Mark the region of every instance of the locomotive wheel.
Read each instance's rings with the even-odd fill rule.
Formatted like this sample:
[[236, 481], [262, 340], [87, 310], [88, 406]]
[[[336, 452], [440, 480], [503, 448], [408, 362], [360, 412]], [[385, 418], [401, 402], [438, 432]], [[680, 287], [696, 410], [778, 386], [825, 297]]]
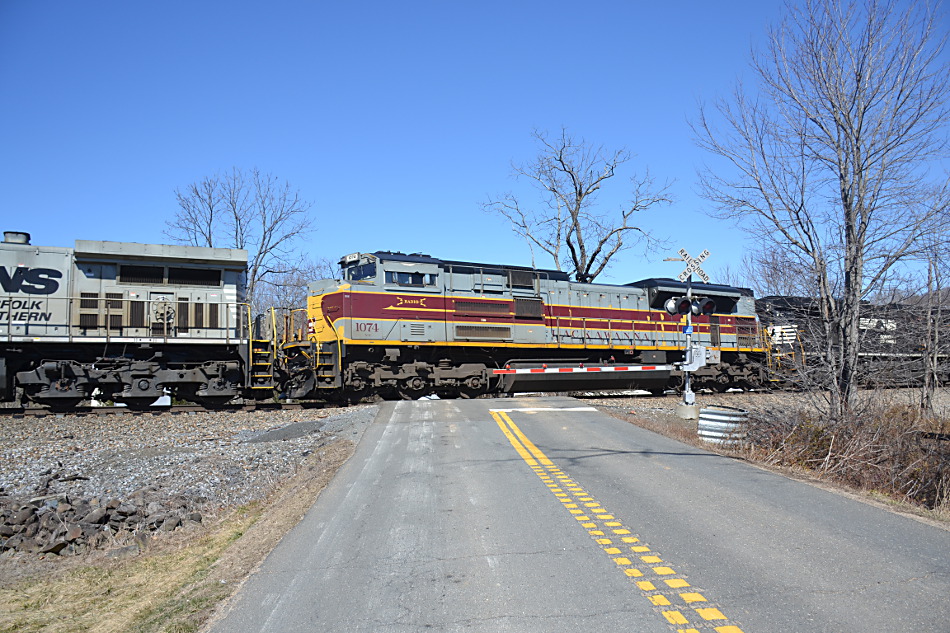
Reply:
[[459, 387], [459, 393], [460, 397], [465, 399], [476, 398], [486, 393], [489, 385], [479, 377], [474, 376], [465, 379]]
[[202, 406], [208, 409], [217, 409], [224, 408], [233, 398], [229, 396], [224, 396], [220, 397], [204, 397], [196, 398], [195, 401]]
[[426, 381], [420, 377], [416, 376], [399, 382], [397, 390], [400, 397], [405, 400], [414, 400], [426, 395], [428, 388]]
[[145, 398], [127, 398], [116, 401], [126, 405], [129, 410], [140, 411], [150, 410], [152, 403], [156, 401], [156, 397], [153, 396]]
[[401, 398], [395, 386], [386, 386], [381, 388], [377, 391], [377, 395], [384, 400], [388, 401], [392, 401], [401, 399]]
[[73, 409], [81, 403], [83, 399], [81, 398], [71, 398], [67, 399], [61, 398], [56, 399], [37, 400], [37, 402], [48, 404], [50, 410], [55, 411], [68, 411]]
[[416, 400], [427, 394], [424, 389], [418, 390], [400, 387], [398, 390], [398, 394], [402, 400]]
[[474, 388], [464, 385], [460, 387], [458, 395], [463, 399], [467, 399], [476, 398], [486, 393], [485, 386]]

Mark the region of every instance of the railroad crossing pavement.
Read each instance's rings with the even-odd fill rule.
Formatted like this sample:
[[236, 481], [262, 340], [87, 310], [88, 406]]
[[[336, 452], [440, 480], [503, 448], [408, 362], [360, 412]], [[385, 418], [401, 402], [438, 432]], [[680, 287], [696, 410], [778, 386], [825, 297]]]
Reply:
[[650, 632], [789, 632], [946, 631], [950, 614], [950, 531], [670, 440], [605, 415], [569, 397], [386, 402], [355, 453], [322, 494], [303, 521], [280, 543], [209, 630], [218, 633], [321, 631], [413, 632], [422, 630], [543, 632], [616, 630]]

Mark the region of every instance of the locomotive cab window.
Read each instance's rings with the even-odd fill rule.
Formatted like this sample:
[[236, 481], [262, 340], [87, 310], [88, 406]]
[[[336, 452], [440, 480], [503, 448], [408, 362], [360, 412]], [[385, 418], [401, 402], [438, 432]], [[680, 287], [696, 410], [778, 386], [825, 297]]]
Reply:
[[371, 281], [376, 278], [377, 271], [375, 262], [370, 262], [360, 265], [354, 265], [346, 268], [345, 274], [348, 281], [363, 281], [367, 280]]
[[425, 273], [417, 272], [386, 271], [386, 283], [404, 286], [422, 287], [423, 286], [435, 286], [437, 282], [437, 275]]

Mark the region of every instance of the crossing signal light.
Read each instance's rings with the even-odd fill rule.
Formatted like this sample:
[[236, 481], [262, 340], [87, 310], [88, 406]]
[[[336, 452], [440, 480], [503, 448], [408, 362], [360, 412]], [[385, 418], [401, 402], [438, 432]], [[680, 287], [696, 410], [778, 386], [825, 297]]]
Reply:
[[686, 314], [690, 312], [691, 308], [690, 300], [686, 297], [672, 297], [665, 302], [664, 306], [667, 312], [674, 315], [677, 314]]
[[716, 304], [714, 300], [710, 298], [698, 298], [691, 301], [686, 297], [672, 297], [665, 302], [664, 307], [667, 312], [674, 315], [679, 314], [686, 314], [692, 312], [693, 316], [708, 315], [713, 314], [716, 310]]
[[691, 307], [693, 315], [697, 316], [702, 315], [712, 315], [716, 310], [716, 304], [714, 300], [710, 298], [700, 298], [693, 301]]

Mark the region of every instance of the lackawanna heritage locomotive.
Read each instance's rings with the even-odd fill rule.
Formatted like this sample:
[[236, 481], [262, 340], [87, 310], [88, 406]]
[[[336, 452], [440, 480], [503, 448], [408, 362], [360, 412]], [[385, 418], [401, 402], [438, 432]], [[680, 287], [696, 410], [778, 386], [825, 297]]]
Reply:
[[384, 252], [348, 255], [341, 260], [342, 279], [312, 282], [307, 307], [284, 315], [253, 319], [243, 296], [248, 257], [244, 250], [77, 240], [74, 248], [33, 246], [27, 233], [7, 232], [0, 250], [0, 401], [68, 409], [94, 397], [142, 409], [163, 395], [208, 406], [220, 406], [240, 398], [351, 401], [375, 394], [385, 398], [462, 397], [511, 392], [635, 388], [659, 392], [680, 382], [685, 354], [684, 310], [694, 309], [693, 339], [704, 358], [693, 374], [695, 388], [753, 387], [763, 383], [762, 344], [751, 291], [723, 285], [694, 284], [695, 302], [684, 304], [685, 284], [653, 278], [625, 285], [574, 283], [561, 271], [442, 260], [424, 255]]
[[761, 384], [761, 346], [753, 296], [750, 290], [717, 285], [695, 284], [695, 302], [684, 301], [685, 283], [653, 279], [622, 285], [574, 283], [561, 271], [443, 260], [420, 254], [378, 252], [350, 254], [341, 260], [342, 279], [314, 282], [308, 287], [307, 336], [283, 346], [287, 376], [284, 392], [291, 398], [311, 398], [333, 393], [347, 400], [374, 393], [386, 398], [416, 398], [433, 392], [441, 397], [474, 397], [485, 393], [637, 388], [660, 392], [681, 379], [680, 363], [686, 360], [683, 312], [694, 310], [692, 341], [705, 358], [692, 374], [696, 388], [752, 387]]

